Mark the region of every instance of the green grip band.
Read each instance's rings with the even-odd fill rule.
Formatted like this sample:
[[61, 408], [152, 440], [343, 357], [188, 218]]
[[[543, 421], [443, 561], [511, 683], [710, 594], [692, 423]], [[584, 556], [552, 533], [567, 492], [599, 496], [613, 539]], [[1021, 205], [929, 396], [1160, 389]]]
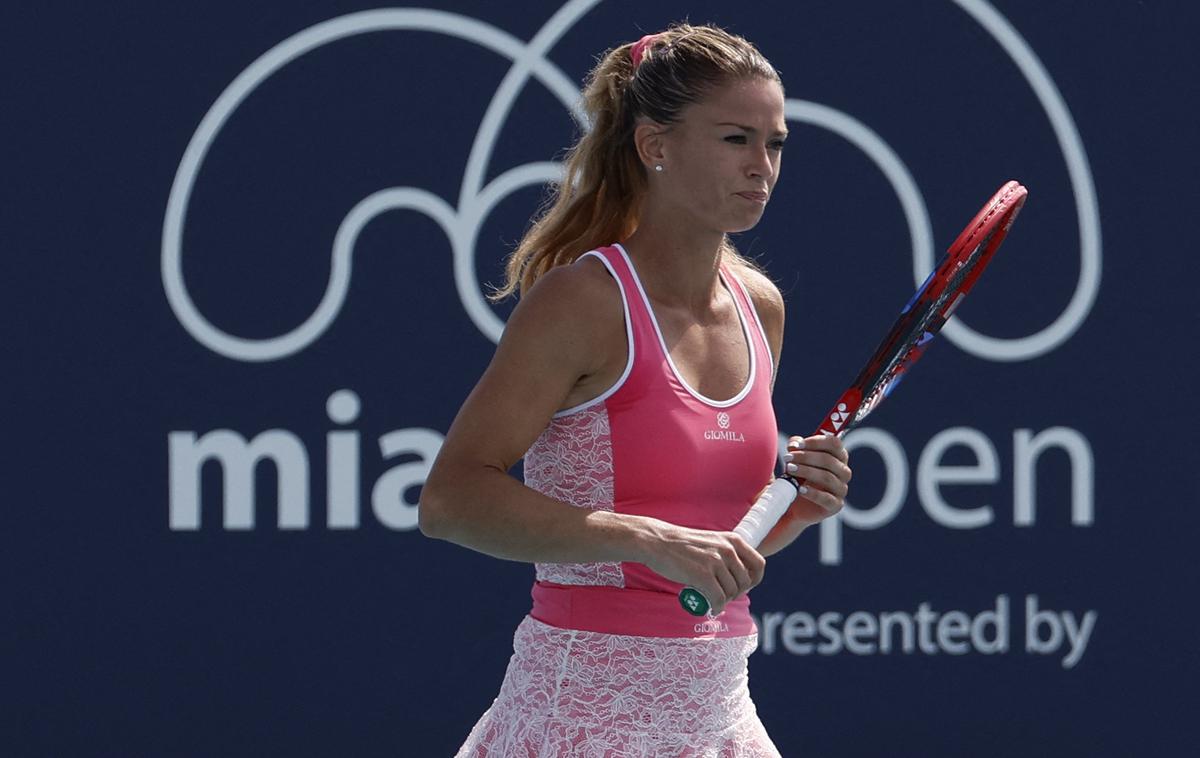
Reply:
[[704, 616], [710, 611], [710, 604], [700, 591], [689, 587], [682, 590], [679, 595], [680, 604], [688, 613], [694, 616]]

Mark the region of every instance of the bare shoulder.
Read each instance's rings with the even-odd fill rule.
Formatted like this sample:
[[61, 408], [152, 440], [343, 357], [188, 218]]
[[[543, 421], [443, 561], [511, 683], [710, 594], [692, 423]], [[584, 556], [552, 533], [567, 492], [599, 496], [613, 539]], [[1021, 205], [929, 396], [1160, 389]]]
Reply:
[[569, 361], [582, 376], [592, 369], [591, 363], [602, 360], [605, 351], [600, 347], [615, 334], [622, 336], [623, 310], [618, 287], [601, 262], [592, 255], [569, 265], [558, 266], [542, 274], [521, 299], [510, 317], [501, 342], [502, 352], [506, 343], [534, 343], [538, 349], [551, 351], [561, 361]]
[[608, 302], [619, 302], [620, 297], [618, 286], [600, 259], [595, 256], [582, 257], [571, 264], [558, 266], [548, 271], [540, 277], [531, 292], [539, 286], [551, 290], [556, 294], [570, 298], [584, 298], [584, 303], [593, 305]]
[[556, 410], [562, 408], [581, 379], [595, 372], [617, 348], [609, 348], [612, 322], [619, 324], [623, 313], [615, 283], [610, 283], [602, 265], [595, 267], [585, 261], [554, 268], [542, 275], [515, 305], [491, 361], [464, 403], [448, 432], [439, 455], [442, 472], [486, 465], [504, 471], [510, 469], [546, 427]]
[[542, 274], [521, 300], [513, 314], [513, 318], [519, 321], [535, 321], [538, 327], [553, 330], [565, 328], [586, 334], [605, 330], [606, 322], [620, 321], [622, 314], [620, 294], [618, 287], [601, 262], [592, 255], [568, 265], [557, 266]]
[[784, 300], [778, 288], [770, 278], [759, 270], [743, 265], [734, 265], [734, 271], [745, 287], [761, 320], [766, 334], [777, 359], [781, 350], [785, 313]]

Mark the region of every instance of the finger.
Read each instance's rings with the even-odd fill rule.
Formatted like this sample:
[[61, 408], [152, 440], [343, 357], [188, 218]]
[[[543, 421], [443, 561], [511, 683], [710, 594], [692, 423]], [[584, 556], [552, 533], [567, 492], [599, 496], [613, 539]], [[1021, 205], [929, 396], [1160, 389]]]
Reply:
[[797, 451], [790, 454], [792, 461], [797, 461], [832, 471], [845, 465], [843, 462], [832, 453], [827, 451], [811, 449]]
[[766, 560], [753, 546], [736, 533], [730, 533], [730, 540], [737, 552], [739, 558], [747, 573], [749, 581], [747, 591], [760, 583], [764, 577]]
[[[790, 453], [785, 457], [785, 461], [796, 465], [799, 472], [801, 466], [808, 466], [830, 472], [834, 477], [844, 482], [848, 482], [852, 473], [848, 465], [832, 454], [828, 452], [809, 450]], [[794, 473], [791, 468], [787, 468], [788, 473]]]
[[844, 496], [840, 497], [827, 491], [814, 487], [805, 487], [806, 491], [801, 495], [804, 499], [812, 503], [828, 513], [832, 515], [840, 511], [844, 505]]
[[738, 553], [736, 551], [725, 564], [736, 584], [734, 593], [730, 595], [730, 599], [738, 597], [747, 592], [754, 586], [750, 572]]
[[843, 462], [848, 462], [848, 453], [840, 437], [833, 435], [818, 434], [810, 437], [804, 438], [804, 443], [800, 448], [810, 450], [817, 450], [829, 453]]
[[836, 493], [846, 485], [845, 481], [829, 470], [824, 468], [803, 463], [794, 462], [787, 465], [787, 472], [792, 476], [803, 479], [821, 489], [831, 492]]
[[817, 450], [829, 453], [843, 463], [848, 463], [848, 453], [840, 437], [833, 435], [818, 434], [804, 439], [804, 443], [801, 449], [813, 450]]
[[722, 595], [720, 603], [722, 607], [731, 600], [738, 596], [738, 581], [731, 571], [730, 567], [723, 563], [715, 567], [714, 573], [714, 577], [721, 589]]
[[839, 500], [844, 499], [848, 491], [848, 484], [844, 481], [832, 475], [828, 472], [814, 473], [813, 479], [809, 479], [814, 483], [814, 491], [822, 491], [831, 495]]

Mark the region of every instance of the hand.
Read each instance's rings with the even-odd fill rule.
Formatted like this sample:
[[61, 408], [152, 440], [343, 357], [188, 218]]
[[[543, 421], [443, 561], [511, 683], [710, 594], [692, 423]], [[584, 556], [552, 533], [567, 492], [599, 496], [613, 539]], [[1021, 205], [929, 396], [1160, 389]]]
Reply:
[[840, 438], [834, 435], [817, 434], [807, 438], [793, 437], [789, 440], [785, 466], [788, 474], [799, 480], [804, 480], [800, 493], [789, 510], [792, 517], [807, 525], [811, 525], [837, 513], [843, 507], [852, 473], [848, 463], [848, 454]]
[[765, 569], [765, 558], [736, 533], [693, 529], [655, 520], [645, 547], [645, 554], [641, 562], [665, 578], [698, 589], [710, 603], [712, 615], [718, 615], [728, 603], [745, 593], [761, 582]]

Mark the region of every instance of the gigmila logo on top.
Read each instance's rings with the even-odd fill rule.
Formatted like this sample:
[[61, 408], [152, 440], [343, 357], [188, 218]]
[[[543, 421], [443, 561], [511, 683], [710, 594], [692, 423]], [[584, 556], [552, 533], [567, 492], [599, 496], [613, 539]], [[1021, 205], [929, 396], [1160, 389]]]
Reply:
[[[493, 148], [515, 99], [533, 77], [583, 124], [577, 85], [546, 56], [556, 42], [601, 0], [573, 0], [564, 4], [527, 43], [488, 23], [460, 14], [416, 8], [389, 8], [349, 14], [307, 28], [269, 49], [230, 83], [203, 118], [184, 153], [171, 190], [163, 228], [162, 275], [166, 297], [181, 326], [203, 346], [231, 360], [251, 364], [282, 359], [304, 350], [336, 320], [348, 291], [354, 247], [360, 232], [379, 214], [399, 209], [421, 212], [440, 225], [452, 250], [455, 285], [468, 318], [489, 338], [497, 342], [504, 326], [487, 302], [473, 266], [477, 237], [484, 219], [509, 194], [524, 187], [556, 181], [562, 165], [552, 162], [525, 163], [484, 182]], [[348, 212], [332, 240], [331, 276], [315, 312], [289, 333], [265, 339], [247, 339], [219, 330], [197, 308], [182, 277], [182, 236], [191, 193], [202, 165], [225, 123], [260, 84], [291, 62], [327, 44], [363, 33], [434, 33], [476, 44], [512, 63], [485, 110], [470, 150], [457, 206], [420, 187], [386, 187], [368, 195]], [[897, 437], [881, 428], [859, 428], [845, 437], [847, 447], [882, 459], [887, 480], [877, 503], [848, 503], [840, 515], [821, 524], [820, 562], [833, 565], [843, 562], [843, 529], [881, 529], [897, 516], [915, 486], [917, 503], [935, 523], [950, 529], [980, 529], [1009, 517], [1017, 526], [1034, 526], [1047, 504], [1039, 505], [1036, 475], [1040, 458], [1053, 450], [1065, 452], [1070, 474], [1070, 521], [1078, 527], [1093, 523], [1094, 457], [1087, 438], [1075, 429], [1055, 426], [1037, 429], [1016, 428], [999, 443], [977, 428], [954, 426], [928, 439], [913, 465]], [[256, 528], [255, 469], [266, 460], [274, 464], [278, 478], [277, 528], [310, 529], [312, 453], [323, 456], [327, 475], [326, 529], [356, 529], [362, 524], [360, 419], [363, 402], [351, 388], [338, 388], [324, 398], [331, 428], [323, 441], [305, 440], [283, 427], [243, 433], [229, 427], [168, 432], [169, 524], [172, 530], [197, 530], [201, 524], [201, 467], [215, 461], [223, 472], [222, 524], [227, 531]], [[1099, 287], [1101, 255], [1098, 211], [1090, 169], [1072, 118], [1049, 74], [1017, 31], [985, 0], [952, 0], [1009, 54], [1044, 108], [1064, 157], [1073, 190], [1080, 234], [1080, 276], [1075, 290], [1062, 314], [1041, 332], [1004, 340], [977, 333], [957, 318], [943, 329], [944, 338], [977, 357], [997, 361], [1025, 361], [1044, 357], [1069, 338], [1087, 318]], [[833, 131], [863, 151], [891, 183], [909, 224], [914, 260], [914, 281], [919, 284], [935, 263], [931, 226], [922, 195], [906, 165], [878, 133], [848, 114], [818, 103], [788, 98], [786, 118]], [[444, 437], [440, 431], [407, 427], [382, 434], [376, 441], [382, 461], [400, 460], [373, 483], [370, 496], [373, 515], [387, 529], [413, 530], [417, 523], [414, 489], [422, 484]], [[994, 484], [1009, 477], [1013, 493], [1011, 508], [959, 507], [942, 491], [942, 484]], [[965, 449], [975, 461], [969, 465], [947, 465], [948, 452]], [[1002, 472], [1000, 449], [1009, 468]]]

